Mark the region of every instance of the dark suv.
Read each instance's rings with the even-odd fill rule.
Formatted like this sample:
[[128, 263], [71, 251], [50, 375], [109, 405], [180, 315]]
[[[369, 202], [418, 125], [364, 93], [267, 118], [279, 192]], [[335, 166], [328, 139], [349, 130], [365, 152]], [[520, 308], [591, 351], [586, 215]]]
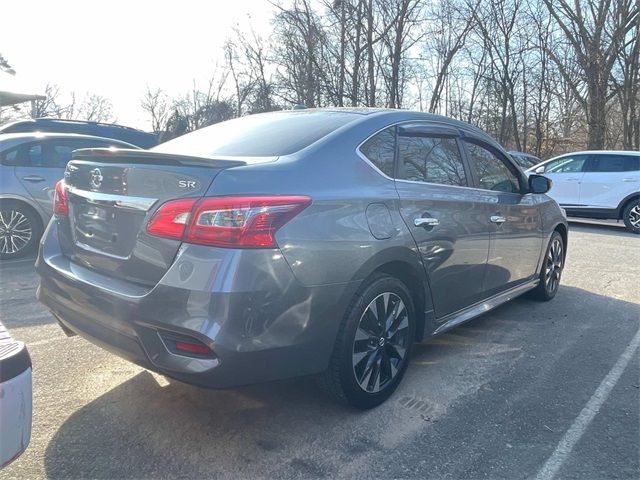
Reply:
[[70, 133], [88, 135], [119, 140], [136, 146], [140, 148], [147, 149], [152, 147], [158, 144], [158, 137], [156, 134], [147, 132], [129, 127], [113, 124], [85, 121], [48, 118], [40, 118], [17, 121], [0, 126], [0, 134], [7, 133], [21, 133], [36, 132], [59, 133]]

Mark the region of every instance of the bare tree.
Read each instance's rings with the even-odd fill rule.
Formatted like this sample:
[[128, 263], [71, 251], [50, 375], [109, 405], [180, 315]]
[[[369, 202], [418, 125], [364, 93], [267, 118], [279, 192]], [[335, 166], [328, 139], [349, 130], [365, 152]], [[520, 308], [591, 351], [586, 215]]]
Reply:
[[[256, 85], [256, 80], [253, 76], [252, 71], [247, 69], [239, 57], [237, 45], [234, 41], [228, 40], [224, 47], [225, 58], [227, 67], [229, 70], [235, 93], [236, 115], [238, 117], [242, 116], [245, 111], [244, 108], [246, 102]], [[236, 37], [238, 36], [238, 32], [236, 32]]]
[[[548, 51], [549, 56], [556, 64], [586, 113], [588, 129], [588, 147], [594, 149], [602, 149], [605, 145], [606, 117], [607, 102], [612, 96], [610, 81], [612, 70], [620, 52], [624, 49], [628, 33], [637, 26], [640, 4], [635, 0], [586, 0], [571, 2], [567, 0], [543, 0], [546, 6], [563, 35], [563, 41], [551, 46]], [[572, 50], [581, 71], [580, 79], [573, 77], [559, 57], [556, 48], [564, 46]], [[587, 87], [582, 90], [581, 83]]]
[[152, 90], [147, 86], [145, 94], [141, 102], [142, 109], [149, 114], [151, 122], [152, 131], [158, 133], [165, 132], [167, 128], [167, 123], [170, 112], [169, 100], [165, 92], [159, 88]]
[[61, 105], [60, 94], [60, 89], [58, 85], [52, 84], [45, 85], [44, 98], [33, 101], [30, 114], [33, 118], [50, 117], [64, 117], [64, 106]]
[[628, 34], [624, 42], [624, 47], [616, 59], [616, 71], [611, 75], [619, 105], [622, 126], [621, 131], [623, 148], [640, 150], [640, 22], [636, 22], [635, 26]]
[[414, 31], [420, 20], [423, 3], [419, 0], [385, 0], [380, 2], [381, 13], [385, 32], [380, 35], [386, 48], [386, 52], [388, 56], [388, 63], [384, 71], [384, 78], [388, 95], [387, 106], [393, 108], [400, 108], [402, 104], [402, 96], [404, 84], [403, 71], [403, 62], [409, 49], [417, 43], [421, 36]]
[[435, 30], [429, 31], [427, 35], [427, 48], [435, 52], [437, 56], [437, 69], [435, 85], [432, 91], [429, 107], [429, 112], [436, 113], [439, 109], [441, 98], [451, 64], [457, 54], [463, 49], [469, 33], [474, 27], [478, 16], [474, 14], [479, 4], [479, 0], [476, 0], [471, 4], [455, 0], [443, 0], [433, 4], [429, 13], [431, 17], [431, 23], [435, 25]]

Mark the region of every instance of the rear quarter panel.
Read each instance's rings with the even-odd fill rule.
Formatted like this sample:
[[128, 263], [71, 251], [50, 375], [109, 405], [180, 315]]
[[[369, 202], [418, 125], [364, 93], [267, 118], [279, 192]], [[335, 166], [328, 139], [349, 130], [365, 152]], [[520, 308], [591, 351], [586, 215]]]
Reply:
[[[278, 245], [298, 280], [306, 286], [352, 282], [366, 278], [378, 264], [398, 255], [399, 251], [412, 262], [421, 266], [415, 243], [399, 214], [397, 193], [393, 181], [382, 176], [356, 154], [356, 148], [367, 137], [391, 122], [387, 119], [371, 119], [336, 131], [310, 147], [273, 163], [234, 168], [223, 171], [213, 182], [208, 195], [258, 194], [292, 194], [307, 195], [312, 198], [312, 204], [278, 231], [277, 238]], [[375, 215], [366, 218], [367, 207], [373, 204], [382, 204], [388, 207], [389, 215], [380, 229], [389, 232], [389, 238], [380, 239], [373, 236], [369, 223], [385, 216]]]

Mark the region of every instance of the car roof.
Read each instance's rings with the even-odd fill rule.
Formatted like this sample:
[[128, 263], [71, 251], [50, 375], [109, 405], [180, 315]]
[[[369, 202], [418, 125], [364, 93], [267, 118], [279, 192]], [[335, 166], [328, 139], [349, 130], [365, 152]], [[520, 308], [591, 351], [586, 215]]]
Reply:
[[124, 145], [128, 145], [134, 148], [139, 148], [127, 142], [120, 140], [104, 137], [83, 134], [63, 133], [41, 132], [28, 132], [24, 133], [8, 133], [6, 134], [0, 133], [0, 142], [7, 140], [12, 140], [14, 144], [18, 141], [21, 140], [27, 141], [41, 139], [75, 139], [98, 140], [110, 142], [116, 142]]
[[314, 108], [274, 111], [263, 115], [278, 114], [301, 115], [308, 113], [321, 113], [325, 112], [329, 114], [339, 112], [350, 114], [356, 114], [365, 117], [389, 117], [390, 122], [419, 121], [445, 124], [471, 132], [483, 137], [490, 139], [495, 143], [496, 141], [489, 136], [486, 132], [466, 122], [440, 115], [431, 113], [401, 109], [369, 107], [330, 107], [326, 108]]
[[0, 130], [5, 127], [23, 124], [34, 124], [38, 125], [57, 124], [84, 125], [127, 130], [134, 132], [147, 133], [142, 130], [131, 127], [116, 124], [84, 120], [66, 119], [46, 117], [40, 117], [42, 118], [28, 119], [23, 119], [10, 122], [4, 125], [0, 126]]

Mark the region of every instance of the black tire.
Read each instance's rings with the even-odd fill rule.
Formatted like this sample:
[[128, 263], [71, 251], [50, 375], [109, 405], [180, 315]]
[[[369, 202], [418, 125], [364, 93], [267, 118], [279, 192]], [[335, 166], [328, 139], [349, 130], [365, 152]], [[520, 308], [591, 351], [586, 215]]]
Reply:
[[[547, 246], [539, 275], [540, 280], [538, 285], [535, 289], [531, 291], [531, 297], [537, 300], [544, 301], [548, 301], [554, 298], [558, 290], [564, 265], [565, 255], [565, 247], [563, 239], [559, 232], [554, 231]], [[559, 252], [555, 250], [559, 244], [560, 249]]]
[[10, 200], [4, 200], [0, 202], [0, 259], [4, 260], [20, 258], [33, 253], [36, 249], [42, 233], [41, 221], [37, 213], [29, 206], [23, 202]]
[[[328, 370], [321, 376], [321, 385], [337, 400], [360, 409], [368, 409], [379, 405], [392, 395], [400, 382], [406, 370], [415, 336], [416, 316], [410, 293], [406, 286], [397, 278], [384, 274], [376, 274], [370, 278], [355, 296], [347, 310], [340, 330], [337, 336]], [[384, 327], [375, 319], [375, 313], [384, 311], [387, 318]]]
[[623, 211], [622, 218], [627, 229], [629, 231], [636, 234], [640, 234], [640, 199], [636, 199], [629, 202], [625, 207]]

